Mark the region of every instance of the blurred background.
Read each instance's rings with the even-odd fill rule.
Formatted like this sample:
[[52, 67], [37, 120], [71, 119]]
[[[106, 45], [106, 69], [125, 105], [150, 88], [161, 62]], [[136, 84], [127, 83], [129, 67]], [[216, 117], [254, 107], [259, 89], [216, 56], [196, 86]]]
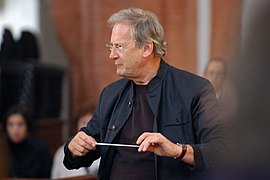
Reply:
[[109, 53], [104, 45], [110, 40], [110, 31], [107, 25], [107, 19], [113, 13], [123, 8], [138, 7], [152, 11], [157, 15], [164, 28], [168, 48], [168, 52], [164, 59], [171, 64], [179, 68], [201, 75], [210, 57], [221, 57], [229, 63], [237, 61], [246, 35], [248, 32], [247, 28], [252, 20], [253, 15], [259, 12], [264, 1], [248, 0], [148, 0], [63, 0], [0, 0], [0, 40], [1, 44], [0, 67], [0, 118], [13, 103], [22, 102], [32, 109], [37, 126], [35, 133], [50, 145], [51, 154], [74, 132], [76, 114], [82, 106], [91, 105], [96, 105], [101, 90], [109, 83], [120, 78], [116, 76], [114, 64], [108, 59]]

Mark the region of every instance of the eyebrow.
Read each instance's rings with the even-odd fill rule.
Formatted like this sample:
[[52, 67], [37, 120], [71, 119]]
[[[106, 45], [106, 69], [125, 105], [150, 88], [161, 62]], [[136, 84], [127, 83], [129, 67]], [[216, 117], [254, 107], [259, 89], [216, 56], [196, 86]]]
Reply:
[[122, 43], [121, 43], [107, 43], [110, 45], [115, 45], [113, 46], [122, 45]]

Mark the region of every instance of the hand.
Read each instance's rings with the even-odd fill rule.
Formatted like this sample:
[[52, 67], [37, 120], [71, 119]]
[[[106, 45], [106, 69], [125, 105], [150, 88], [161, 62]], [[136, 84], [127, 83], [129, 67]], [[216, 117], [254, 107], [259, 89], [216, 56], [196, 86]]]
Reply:
[[90, 136], [89, 136], [84, 132], [81, 131], [76, 134], [76, 135], [70, 142], [68, 145], [68, 148], [72, 154], [73, 157], [82, 156], [83, 156], [91, 150], [94, 150], [96, 147], [96, 143], [95, 139]]
[[181, 148], [179, 148], [179, 146], [175, 144], [159, 133], [146, 133], [148, 132], [144, 133], [137, 139], [136, 143], [139, 144], [140, 144], [140, 146], [138, 150], [140, 152], [144, 152], [149, 151], [154, 153], [160, 156], [165, 156], [172, 157], [179, 156], [181, 152]]

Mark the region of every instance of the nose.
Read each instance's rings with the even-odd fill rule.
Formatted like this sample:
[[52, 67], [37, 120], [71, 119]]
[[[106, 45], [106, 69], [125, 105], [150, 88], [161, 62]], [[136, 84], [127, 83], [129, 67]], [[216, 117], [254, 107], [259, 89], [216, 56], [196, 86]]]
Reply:
[[109, 58], [113, 60], [118, 58], [119, 56], [119, 55], [115, 50], [115, 48], [113, 48], [110, 52]]
[[212, 79], [216, 81], [218, 79], [218, 75], [219, 74], [215, 73], [212, 75]]

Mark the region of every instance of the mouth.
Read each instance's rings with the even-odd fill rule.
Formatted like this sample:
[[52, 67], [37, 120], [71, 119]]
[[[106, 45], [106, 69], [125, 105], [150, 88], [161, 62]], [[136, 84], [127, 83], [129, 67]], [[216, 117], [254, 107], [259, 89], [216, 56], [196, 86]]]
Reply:
[[116, 64], [115, 62], [116, 67], [120, 67], [124, 65], [121, 64]]

